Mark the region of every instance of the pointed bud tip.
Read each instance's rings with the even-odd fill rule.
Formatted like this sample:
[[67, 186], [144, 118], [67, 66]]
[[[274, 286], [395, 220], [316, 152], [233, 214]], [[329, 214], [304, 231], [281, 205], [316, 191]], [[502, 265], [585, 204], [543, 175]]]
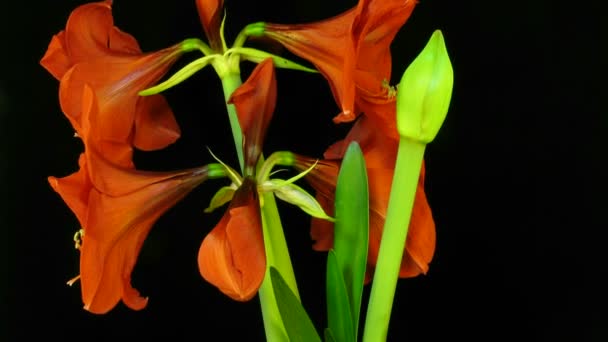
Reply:
[[408, 67], [403, 75], [398, 87], [399, 91], [397, 95], [397, 127], [400, 135], [420, 142], [427, 143], [433, 140], [438, 132], [447, 114], [453, 86], [453, 70], [441, 30], [435, 30], [425, 47], [412, 63]]

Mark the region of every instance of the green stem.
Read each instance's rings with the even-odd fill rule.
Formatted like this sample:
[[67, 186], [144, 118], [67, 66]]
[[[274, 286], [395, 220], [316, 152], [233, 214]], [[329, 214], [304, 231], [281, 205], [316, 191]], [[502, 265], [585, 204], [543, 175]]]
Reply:
[[242, 83], [239, 73], [227, 73], [221, 78], [228, 115], [237, 154], [241, 171], [244, 169], [244, 163], [242, 141], [243, 137], [235, 106], [227, 103], [232, 94]]
[[[263, 225], [263, 232], [267, 265], [267, 271], [263, 282], [259, 290], [259, 294], [265, 330], [267, 341], [289, 341], [286, 332], [276, 301], [268, 269], [272, 266], [278, 270], [292, 291], [299, 300], [299, 295], [291, 261], [275, 199], [273, 193], [264, 193], [262, 197], [261, 213]], [[226, 104], [240, 165], [242, 171], [244, 166], [242, 148], [242, 133], [234, 105]], [[230, 73], [221, 78], [226, 102], [242, 82], [239, 73]], [[260, 163], [264, 162], [262, 157]]]
[[410, 220], [426, 144], [402, 137], [400, 140], [389, 203], [375, 271], [372, 286], [364, 330], [363, 341], [373, 342], [386, 340], [394, 296]]
[[274, 195], [271, 193], [265, 193], [262, 198], [264, 204], [262, 208], [262, 216], [264, 237], [267, 265], [267, 271], [259, 291], [260, 300], [267, 341], [289, 341], [277, 303], [269, 272], [271, 266], [275, 267], [283, 277], [289, 287], [299, 300], [300, 299], [287, 245], [278, 212]]

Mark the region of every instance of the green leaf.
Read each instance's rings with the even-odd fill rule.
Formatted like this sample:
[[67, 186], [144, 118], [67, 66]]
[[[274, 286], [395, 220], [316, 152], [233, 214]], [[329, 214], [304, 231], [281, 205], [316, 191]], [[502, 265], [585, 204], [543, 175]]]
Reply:
[[327, 265], [326, 287], [328, 314], [328, 325], [336, 340], [342, 342], [355, 342], [352, 315], [347, 290], [342, 273], [335, 253], [331, 249], [328, 254]]
[[335, 217], [334, 250], [339, 267], [342, 273], [349, 299], [354, 331], [354, 340], [358, 339], [357, 335], [362, 293], [366, 268], [367, 258], [369, 226], [369, 214], [368, 183], [365, 162], [361, 149], [356, 142], [352, 142], [348, 147], [341, 165], [337, 183], [335, 198]]
[[295, 342], [301, 341], [304, 342], [312, 342], [317, 341], [322, 342], [313, 324], [305, 310], [295, 295], [291, 290], [276, 268], [271, 267], [269, 268], [272, 285], [274, 289], [277, 305], [290, 341]]

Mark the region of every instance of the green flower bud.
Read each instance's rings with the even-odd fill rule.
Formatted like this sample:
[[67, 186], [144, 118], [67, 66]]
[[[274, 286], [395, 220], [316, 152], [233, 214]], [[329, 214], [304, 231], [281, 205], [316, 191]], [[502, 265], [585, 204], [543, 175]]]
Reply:
[[434, 139], [446, 116], [450, 101], [453, 85], [453, 71], [441, 31], [436, 30], [423, 50], [407, 68], [398, 86], [397, 101], [397, 128], [401, 136], [425, 143], [429, 143]]

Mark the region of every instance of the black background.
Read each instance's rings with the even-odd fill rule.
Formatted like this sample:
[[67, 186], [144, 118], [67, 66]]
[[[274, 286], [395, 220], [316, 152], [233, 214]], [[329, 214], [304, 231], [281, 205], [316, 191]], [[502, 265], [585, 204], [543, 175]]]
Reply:
[[[428, 275], [399, 282], [389, 335], [393, 341], [473, 340], [608, 341], [608, 322], [606, 246], [605, 189], [600, 176], [605, 177], [607, 115], [605, 101], [600, 112], [600, 90], [605, 90], [606, 41], [596, 2], [548, 1], [520, 2], [422, 0], [393, 44], [394, 84], [436, 28], [443, 31], [456, 75], [450, 112], [436, 140], [427, 149], [427, 193], [437, 225], [437, 251]], [[46, 340], [142, 340], [152, 337], [171, 340], [264, 340], [263, 326], [257, 298], [246, 304], [230, 301], [200, 277], [195, 260], [201, 240], [220, 218], [223, 209], [210, 215], [202, 213], [213, 193], [223, 182], [208, 182], [161, 218], [146, 241], [133, 276], [133, 285], [151, 299], [146, 309], [136, 313], [120, 304], [107, 315], [99, 316], [83, 311], [78, 285], [70, 289], [64, 282], [78, 273], [78, 253], [73, 248], [72, 236], [78, 221], [48, 185], [46, 176], [64, 176], [76, 170], [81, 146], [59, 108], [56, 81], [38, 64], [53, 34], [64, 28], [69, 12], [83, 1], [10, 2], [3, 4], [0, 16], [2, 47], [0, 51], [0, 172], [3, 200], [0, 215], [0, 257], [2, 261], [0, 339], [12, 341], [42, 337]], [[183, 131], [181, 139], [165, 151], [137, 154], [136, 162], [141, 169], [164, 170], [202, 165], [211, 161], [206, 146], [231, 165], [236, 165], [219, 80], [209, 67], [166, 94]], [[266, 154], [283, 148], [318, 157], [329, 144], [343, 137], [349, 126], [333, 126], [331, 119], [338, 111], [323, 77], [280, 69], [278, 106], [265, 143]], [[193, 1], [116, 1], [114, 5], [115, 24], [136, 37], [144, 51], [154, 51], [188, 37], [203, 36]], [[324, 325], [324, 254], [311, 251], [307, 216], [287, 204], [280, 207], [302, 298], [319, 331]], [[355, 5], [355, 0], [242, 1], [226, 0], [228, 36], [233, 38], [240, 28], [253, 21], [302, 22], [322, 19]], [[184, 57], [176, 68], [195, 58], [194, 54]], [[243, 63], [245, 76], [253, 67]]]

